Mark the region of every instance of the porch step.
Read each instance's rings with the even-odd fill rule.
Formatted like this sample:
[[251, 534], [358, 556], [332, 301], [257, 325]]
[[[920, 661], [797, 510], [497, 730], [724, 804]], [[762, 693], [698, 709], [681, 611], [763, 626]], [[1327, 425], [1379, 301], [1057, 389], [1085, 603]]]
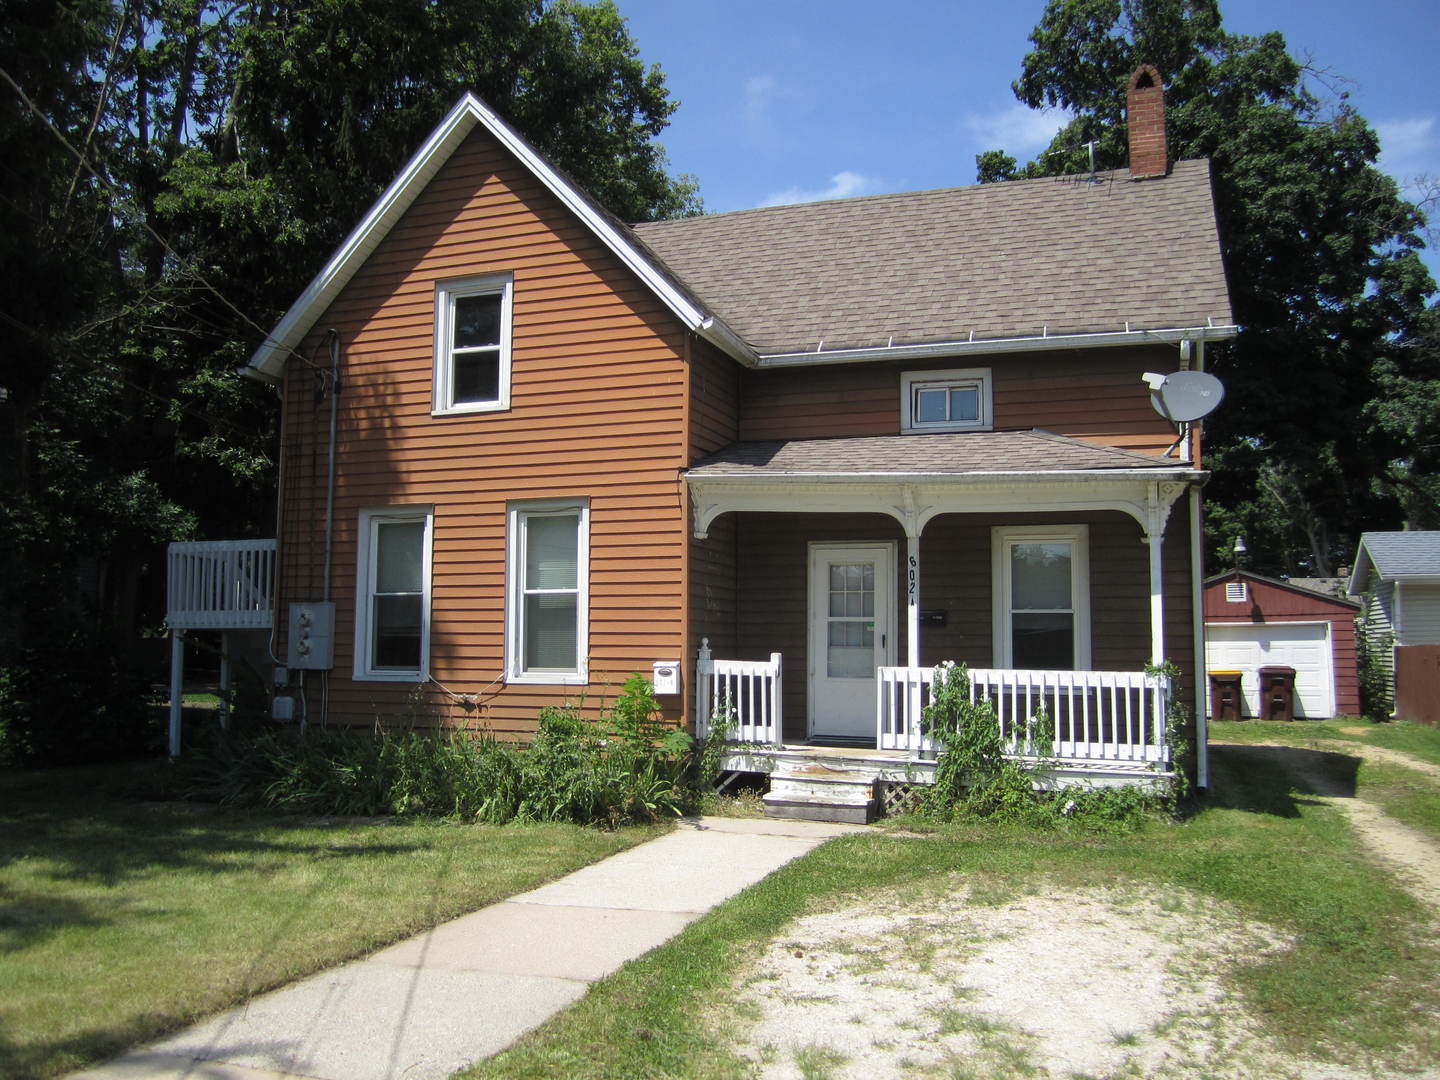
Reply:
[[762, 797], [767, 817], [866, 824], [872, 822], [877, 815], [874, 779], [861, 773], [815, 765], [785, 766], [771, 774], [769, 791]]

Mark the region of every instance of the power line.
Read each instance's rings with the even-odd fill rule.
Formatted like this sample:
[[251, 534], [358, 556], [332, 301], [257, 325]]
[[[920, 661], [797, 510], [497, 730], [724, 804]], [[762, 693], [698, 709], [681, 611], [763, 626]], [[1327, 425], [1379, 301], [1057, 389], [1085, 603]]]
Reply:
[[[192, 276], [246, 324], [260, 333], [264, 342], [278, 348], [311, 367], [318, 367], [296, 350], [281, 343], [206, 279], [178, 253], [150, 223], [138, 215], [132, 215], [132, 220], [148, 233], [167, 253], [173, 256], [184, 272]], [[76, 149], [61, 130], [43, 112], [4, 68], [0, 68], [0, 77], [11, 86], [27, 107], [91, 176], [115, 195], [122, 205], [128, 196], [117, 185], [97, 171], [88, 158]]]

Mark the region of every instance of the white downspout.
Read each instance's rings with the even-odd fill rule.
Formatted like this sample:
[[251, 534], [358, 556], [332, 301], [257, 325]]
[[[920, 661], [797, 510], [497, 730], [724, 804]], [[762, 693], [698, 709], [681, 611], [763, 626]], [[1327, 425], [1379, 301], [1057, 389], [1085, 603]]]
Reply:
[[1203, 789], [1208, 787], [1208, 738], [1206, 656], [1203, 602], [1203, 562], [1200, 489], [1192, 485], [1190, 489], [1190, 542], [1195, 678], [1194, 694], [1196, 723], [1197, 787]]

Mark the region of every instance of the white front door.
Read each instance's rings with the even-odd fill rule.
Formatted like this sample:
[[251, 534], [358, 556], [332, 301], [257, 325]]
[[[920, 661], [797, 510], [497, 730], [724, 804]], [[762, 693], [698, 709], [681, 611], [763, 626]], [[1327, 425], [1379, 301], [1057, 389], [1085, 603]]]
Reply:
[[874, 739], [876, 727], [875, 705], [876, 667], [893, 664], [895, 648], [893, 577], [896, 555], [893, 543], [814, 543], [810, 544], [809, 597], [809, 694], [808, 734], [811, 738]]

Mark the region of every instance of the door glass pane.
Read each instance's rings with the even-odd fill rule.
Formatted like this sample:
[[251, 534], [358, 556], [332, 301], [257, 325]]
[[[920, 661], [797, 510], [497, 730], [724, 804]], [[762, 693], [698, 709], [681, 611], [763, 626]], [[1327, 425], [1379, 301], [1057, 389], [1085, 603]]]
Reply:
[[577, 598], [572, 594], [539, 594], [525, 596], [525, 614], [524, 669], [528, 671], [573, 671], [577, 669], [576, 645], [577, 615]]
[[1071, 572], [1071, 543], [1062, 542], [1022, 543], [1013, 545], [1011, 550], [1012, 610], [1070, 610], [1072, 605]]
[[531, 515], [526, 518], [525, 532], [526, 536], [525, 590], [546, 589], [576, 589], [578, 576], [578, 515]]
[[498, 351], [487, 351], [474, 353], [458, 353], [453, 355], [453, 402], [458, 403], [497, 401], [499, 397], [499, 362]]
[[374, 602], [375, 627], [373, 667], [377, 669], [417, 670], [420, 666], [421, 622], [422, 597], [417, 595], [377, 596]]
[[424, 521], [405, 522], [382, 523], [376, 526], [376, 593], [422, 593]]
[[482, 295], [457, 297], [454, 303], [453, 347], [457, 349], [488, 345], [499, 345], [500, 338], [501, 294]]
[[827, 675], [833, 678], [873, 678], [876, 666], [873, 622], [851, 621], [831, 621], [828, 628], [827, 663]]
[[1074, 666], [1074, 645], [1073, 616], [1068, 613], [1017, 613], [1012, 614], [1012, 665], [1020, 669], [1071, 670]]

